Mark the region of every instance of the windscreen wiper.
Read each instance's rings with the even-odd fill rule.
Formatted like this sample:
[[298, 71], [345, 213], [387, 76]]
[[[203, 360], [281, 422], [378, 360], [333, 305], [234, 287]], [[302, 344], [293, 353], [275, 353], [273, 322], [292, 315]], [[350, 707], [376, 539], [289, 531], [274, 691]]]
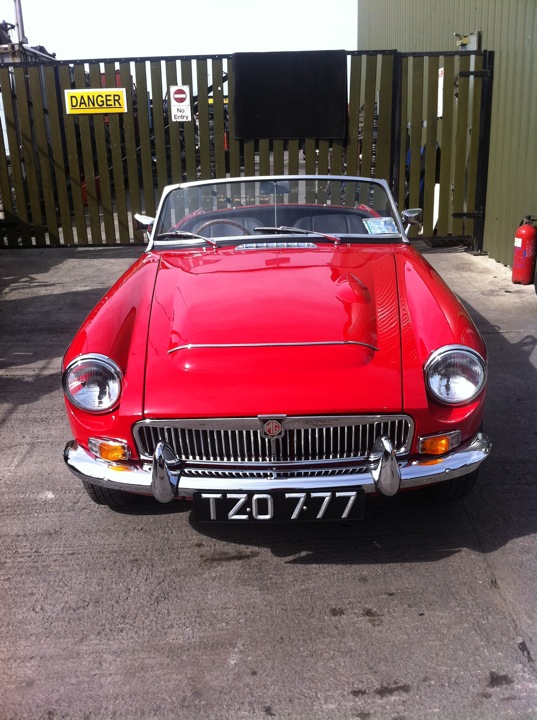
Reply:
[[268, 234], [301, 234], [303, 235], [323, 237], [331, 241], [336, 245], [340, 245], [340, 238], [334, 235], [330, 235], [322, 232], [289, 226], [271, 227], [263, 227], [255, 227], [253, 232], [262, 232]]
[[159, 233], [156, 237], [157, 241], [159, 239], [168, 238], [172, 237], [177, 239], [194, 240], [199, 240], [207, 243], [215, 247], [220, 247], [219, 243], [214, 240], [214, 239], [188, 232], [176, 230], [171, 231], [167, 231]]

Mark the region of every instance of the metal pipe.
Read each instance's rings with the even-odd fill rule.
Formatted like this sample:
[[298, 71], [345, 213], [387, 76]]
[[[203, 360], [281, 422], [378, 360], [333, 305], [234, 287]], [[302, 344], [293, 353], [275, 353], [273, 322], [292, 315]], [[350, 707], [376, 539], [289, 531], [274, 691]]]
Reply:
[[15, 11], [16, 23], [18, 35], [18, 41], [20, 45], [24, 44], [29, 42], [25, 34], [23, 17], [21, 4], [21, 0], [14, 0], [15, 7]]

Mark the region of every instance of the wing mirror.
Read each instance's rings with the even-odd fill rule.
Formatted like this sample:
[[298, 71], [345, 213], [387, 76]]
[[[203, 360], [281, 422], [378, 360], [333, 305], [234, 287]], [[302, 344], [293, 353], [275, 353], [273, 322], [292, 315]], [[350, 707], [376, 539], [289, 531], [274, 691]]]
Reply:
[[423, 212], [421, 208], [413, 208], [402, 211], [402, 220], [406, 223], [405, 232], [408, 232], [411, 226], [417, 226], [421, 227], [423, 220]]
[[146, 233], [148, 239], [151, 234], [155, 220], [155, 218], [151, 217], [138, 213], [133, 216], [133, 229], [136, 231], [141, 231]]

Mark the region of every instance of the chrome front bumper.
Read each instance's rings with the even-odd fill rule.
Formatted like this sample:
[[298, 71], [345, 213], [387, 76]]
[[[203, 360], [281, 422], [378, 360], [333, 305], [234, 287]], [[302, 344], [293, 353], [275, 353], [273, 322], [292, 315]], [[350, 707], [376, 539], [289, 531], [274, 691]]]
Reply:
[[478, 433], [469, 444], [439, 458], [415, 461], [396, 459], [390, 441], [384, 436], [378, 439], [366, 463], [361, 464], [358, 472], [326, 477], [289, 477], [284, 480], [257, 477], [241, 478], [185, 477], [181, 476], [183, 465], [174, 455], [173, 450], [163, 442], [158, 445], [152, 463], [113, 463], [97, 458], [74, 441], [68, 443], [64, 452], [64, 460], [75, 476], [88, 483], [100, 486], [139, 494], [152, 495], [161, 502], [168, 502], [177, 497], [191, 497], [196, 490], [264, 492], [283, 489], [308, 490], [319, 488], [354, 488], [360, 485], [366, 493], [380, 492], [385, 495], [394, 495], [399, 489], [416, 488], [462, 476], [474, 471], [490, 453], [491, 444], [486, 434]]

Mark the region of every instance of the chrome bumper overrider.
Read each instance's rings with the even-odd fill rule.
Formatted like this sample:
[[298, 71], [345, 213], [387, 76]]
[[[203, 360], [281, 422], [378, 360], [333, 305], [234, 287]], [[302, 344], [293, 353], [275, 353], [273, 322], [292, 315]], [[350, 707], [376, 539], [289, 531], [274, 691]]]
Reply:
[[99, 459], [73, 441], [68, 443], [64, 452], [64, 459], [70, 470], [81, 480], [96, 485], [140, 494], [153, 495], [159, 502], [168, 502], [177, 497], [190, 497], [198, 490], [247, 491], [260, 492], [283, 489], [300, 489], [362, 487], [366, 493], [380, 492], [385, 495], [393, 495], [400, 489], [424, 486], [465, 475], [475, 470], [490, 452], [491, 444], [486, 434], [478, 433], [469, 444], [440, 458], [416, 461], [397, 459], [389, 439], [384, 435], [377, 440], [366, 463], [361, 463], [356, 473], [352, 472], [325, 477], [288, 477], [284, 480], [254, 477], [242, 478], [182, 477], [183, 463], [176, 458], [171, 446], [160, 442], [155, 452], [152, 463], [113, 463]]

